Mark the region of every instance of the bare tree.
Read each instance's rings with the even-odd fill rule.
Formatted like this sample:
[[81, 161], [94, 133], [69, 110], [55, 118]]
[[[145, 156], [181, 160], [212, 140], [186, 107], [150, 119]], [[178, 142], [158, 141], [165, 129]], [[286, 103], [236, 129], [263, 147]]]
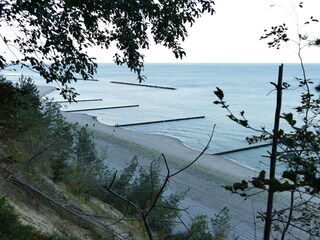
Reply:
[[[111, 181], [108, 185], [103, 186], [105, 190], [112, 194], [112, 195], [126, 203], [135, 209], [136, 213], [141, 217], [144, 227], [147, 233], [150, 240], [154, 239], [150, 225], [148, 219], [148, 217], [153, 210], [157, 207], [157, 204], [162, 196], [171, 178], [184, 171], [190, 167], [201, 158], [201, 156], [205, 153], [208, 148], [213, 136], [215, 127], [214, 127], [211, 134], [208, 142], [204, 149], [203, 149], [195, 159], [185, 166], [175, 172], [171, 172], [171, 171], [166, 158], [164, 154], [161, 155], [165, 165], [166, 169], [166, 174], [163, 181], [161, 186], [153, 200], [149, 208], [143, 209], [133, 202], [123, 196], [122, 196], [112, 189], [116, 179], [117, 171], [114, 175]], [[171, 209], [171, 207], [166, 200], [166, 202]], [[185, 224], [183, 225], [187, 228]]]

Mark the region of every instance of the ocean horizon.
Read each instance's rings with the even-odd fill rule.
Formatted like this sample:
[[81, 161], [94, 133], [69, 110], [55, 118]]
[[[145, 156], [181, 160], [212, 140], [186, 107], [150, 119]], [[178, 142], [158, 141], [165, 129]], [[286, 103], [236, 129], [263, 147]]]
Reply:
[[[220, 64], [180, 63], [176, 64], [154, 63], [145, 64], [145, 70], [142, 74], [147, 77], [143, 84], [163, 86], [177, 89], [176, 90], [110, 83], [114, 81], [138, 84], [137, 76], [124, 66], [121, 67], [111, 63], [103, 64], [99, 63], [97, 74], [93, 77], [99, 81], [79, 81], [71, 85], [80, 94], [79, 99], [100, 98], [104, 100], [93, 102], [63, 103], [61, 111], [70, 110], [111, 106], [140, 105], [137, 107], [90, 111], [81, 112], [96, 117], [99, 122], [112, 126], [126, 124], [204, 116], [204, 118], [124, 127], [126, 129], [173, 137], [181, 140], [183, 144], [193, 149], [202, 150], [207, 144], [214, 125], [215, 131], [207, 153], [214, 153], [248, 147], [245, 138], [255, 133], [236, 124], [227, 117], [227, 111], [212, 103], [217, 99], [213, 93], [217, 86], [224, 91], [225, 99], [233, 112], [237, 114], [243, 110], [250, 124], [257, 128], [264, 127], [272, 131], [276, 94], [270, 82], [277, 82], [279, 64], [244, 64]], [[268, 148], [261, 148], [224, 155], [230, 159], [255, 170], [268, 168], [268, 159], [262, 156], [267, 154]], [[296, 78], [302, 77], [302, 72], [299, 64], [284, 64], [284, 81], [289, 83], [293, 86], [298, 84]], [[299, 90], [284, 91], [282, 112], [286, 112], [299, 103]], [[320, 83], [320, 64], [305, 64], [307, 76], [316, 83]], [[31, 75], [37, 85], [45, 85], [44, 79], [24, 69], [19, 69], [14, 75], [8, 72], [4, 74], [9, 80], [13, 80], [20, 73]], [[46, 96], [57, 101], [62, 100], [62, 96], [56, 91]]]

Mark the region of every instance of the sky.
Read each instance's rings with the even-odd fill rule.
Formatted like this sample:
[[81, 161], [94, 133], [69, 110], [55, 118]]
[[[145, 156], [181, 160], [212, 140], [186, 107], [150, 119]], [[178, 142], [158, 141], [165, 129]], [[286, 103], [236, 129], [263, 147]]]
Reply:
[[[312, 16], [320, 20], [320, 0], [230, 0], [214, 0], [216, 13], [213, 16], [206, 14], [201, 18], [196, 21], [192, 28], [188, 27], [189, 31], [189, 36], [182, 45], [188, 55], [183, 60], [175, 59], [174, 54], [169, 50], [152, 42], [149, 50], [143, 51], [146, 63], [285, 63], [298, 62], [298, 46], [294, 42], [297, 38], [297, 26], [300, 26]], [[283, 45], [280, 50], [268, 48], [267, 41], [259, 40], [264, 33], [264, 29], [269, 29], [273, 26], [277, 25], [286, 23], [290, 30], [289, 37], [293, 40], [288, 44]], [[112, 48], [103, 51], [99, 48], [88, 49], [89, 56], [96, 57], [96, 62], [112, 62], [112, 57], [116, 50]], [[320, 63], [320, 48], [312, 47], [306, 47], [301, 51], [304, 62]], [[320, 37], [320, 22], [312, 25], [306, 25], [298, 30], [303, 34], [307, 33], [311, 38], [316, 37]], [[298, 6], [301, 1], [304, 1], [303, 9]], [[4, 47], [0, 45], [0, 50], [3, 54]]]
[[[290, 32], [290, 38], [297, 41], [297, 25], [301, 25], [312, 16], [320, 20], [320, 0], [304, 0], [304, 7], [299, 9], [298, 4], [303, 1], [289, 0], [215, 0], [215, 7], [216, 13], [212, 17], [208, 14], [197, 20], [196, 24], [189, 30], [189, 36], [182, 45], [188, 55], [183, 60], [175, 59], [173, 53], [164, 47], [153, 44], [149, 50], [143, 52], [145, 56], [145, 62], [158, 63], [156, 62], [165, 63], [169, 62], [178, 63], [248, 63], [282, 63], [299, 62], [297, 55], [298, 47], [293, 42], [286, 44], [279, 50], [268, 48], [267, 41], [258, 40], [263, 34], [265, 29], [269, 29], [273, 26], [285, 23], [289, 26]], [[309, 62], [320, 63], [320, 48], [310, 47], [303, 48], [302, 55], [305, 62]], [[320, 23], [299, 29], [302, 34], [308, 33], [310, 37], [320, 36]], [[91, 50], [90, 53], [97, 57], [98, 62], [112, 62], [112, 50], [107, 54], [99, 54], [99, 50]]]

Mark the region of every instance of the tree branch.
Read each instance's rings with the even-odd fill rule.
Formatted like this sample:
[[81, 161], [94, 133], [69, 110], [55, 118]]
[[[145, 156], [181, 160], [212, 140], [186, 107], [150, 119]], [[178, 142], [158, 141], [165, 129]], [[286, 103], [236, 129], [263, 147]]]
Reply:
[[207, 144], [205, 147], [197, 157], [191, 162], [187, 165], [181, 169], [174, 173], [169, 176], [170, 178], [176, 175], [185, 170], [194, 164], [206, 151], [208, 149], [212, 139], [214, 133], [215, 127], [217, 125], [214, 125], [213, 129]]
[[39, 152], [30, 158], [30, 159], [26, 162], [29, 163], [38, 156], [42, 154], [42, 153], [46, 151], [52, 147], [60, 141], [60, 139], [59, 139], [55, 141], [51, 143], [51, 144], [44, 148]]
[[149, 239], [152, 240], [154, 239], [152, 233], [150, 226], [147, 220], [143, 210], [138, 206], [131, 201], [118, 194], [111, 189], [112, 186], [116, 178], [117, 171], [114, 175], [112, 180], [109, 186], [103, 186], [106, 190], [116, 197], [127, 203], [129, 205], [135, 208], [137, 212], [139, 212], [140, 215], [142, 219], [148, 235]]

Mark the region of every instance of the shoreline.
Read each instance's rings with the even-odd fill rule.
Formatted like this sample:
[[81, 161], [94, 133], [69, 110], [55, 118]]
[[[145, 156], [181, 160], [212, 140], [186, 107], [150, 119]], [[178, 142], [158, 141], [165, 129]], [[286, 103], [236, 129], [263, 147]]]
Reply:
[[[132, 142], [152, 151], [189, 162], [193, 161], [200, 153], [200, 151], [190, 148], [183, 144], [179, 139], [172, 137], [160, 135], [132, 131], [103, 124], [98, 121], [93, 117], [85, 114], [73, 113], [61, 112], [67, 121], [82, 126], [86, 126], [91, 130], [97, 131], [125, 141]], [[214, 156], [208, 153], [204, 153], [196, 163], [198, 165], [215, 170], [235, 178], [247, 178], [252, 176], [256, 173], [253, 169], [248, 168], [233, 160], [220, 156]]]

